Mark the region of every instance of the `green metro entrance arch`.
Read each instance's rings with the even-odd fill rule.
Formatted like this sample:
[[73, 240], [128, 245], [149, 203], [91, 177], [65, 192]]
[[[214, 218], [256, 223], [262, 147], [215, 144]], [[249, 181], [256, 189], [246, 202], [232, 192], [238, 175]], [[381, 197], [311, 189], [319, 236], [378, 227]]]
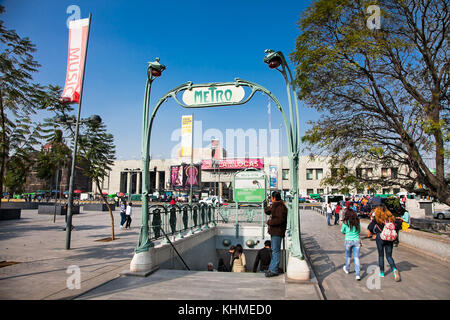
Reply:
[[[156, 114], [162, 104], [172, 98], [181, 106], [185, 108], [201, 108], [240, 105], [247, 103], [258, 92], [269, 96], [274, 102], [282, 114], [288, 140], [290, 171], [290, 191], [294, 200], [289, 211], [288, 222], [290, 240], [287, 277], [296, 280], [309, 280], [310, 274], [309, 269], [302, 253], [298, 199], [298, 164], [299, 147], [298, 110], [297, 101], [295, 101], [297, 125], [294, 121], [294, 117], [291, 99], [291, 88], [293, 91], [293, 83], [288, 81], [286, 70], [290, 72], [282, 53], [265, 50], [268, 54], [264, 60], [272, 68], [282, 67], [280, 71], [286, 80], [290, 109], [290, 120], [289, 123], [285, 111], [277, 98], [267, 89], [256, 83], [236, 78], [234, 82], [199, 84], [188, 82], [173, 89], [159, 99], [151, 114], [149, 105], [151, 86], [156, 77], [160, 76], [165, 66], [159, 63], [159, 58], [154, 62], [150, 62], [147, 71], [147, 78], [143, 109], [142, 152], [142, 164], [143, 168], [142, 183], [142, 215], [140, 231], [138, 242], [133, 259], [130, 265], [130, 272], [146, 273], [156, 268], [152, 253], [155, 244], [149, 239], [149, 210], [148, 206], [149, 196], [149, 163], [151, 131]], [[246, 99], [244, 86], [252, 90]], [[183, 92], [182, 102], [177, 96]]]

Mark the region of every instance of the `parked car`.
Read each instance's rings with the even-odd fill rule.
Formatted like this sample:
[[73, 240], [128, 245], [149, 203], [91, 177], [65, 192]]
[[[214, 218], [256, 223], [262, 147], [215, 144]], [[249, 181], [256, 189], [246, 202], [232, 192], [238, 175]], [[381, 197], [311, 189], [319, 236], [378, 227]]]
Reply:
[[[199, 201], [199, 204], [204, 203], [213, 205], [217, 205], [217, 203], [219, 199], [219, 197], [215, 196], [210, 197], [204, 198]], [[223, 199], [220, 199], [220, 203], [223, 204]]]
[[450, 210], [439, 210], [441, 211], [437, 211], [433, 213], [433, 217], [439, 219], [446, 219], [450, 218]]

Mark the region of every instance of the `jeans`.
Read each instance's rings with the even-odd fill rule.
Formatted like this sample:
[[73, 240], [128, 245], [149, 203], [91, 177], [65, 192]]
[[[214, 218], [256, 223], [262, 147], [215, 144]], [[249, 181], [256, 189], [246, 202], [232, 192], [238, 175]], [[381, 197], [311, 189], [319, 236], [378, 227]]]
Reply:
[[125, 228], [129, 228], [132, 221], [131, 217], [132, 216], [128, 215], [126, 217], [126, 224]]
[[331, 217], [331, 213], [327, 213], [327, 221], [328, 225], [331, 225], [330, 221]]
[[348, 271], [349, 269], [352, 253], [353, 251], [353, 257], [355, 266], [355, 270], [356, 276], [360, 276], [360, 261], [359, 257], [360, 249], [360, 241], [350, 240], [346, 240], [345, 243], [345, 266]]
[[380, 238], [380, 234], [378, 233], [376, 237], [376, 242], [378, 251], [380, 272], [384, 272], [384, 253], [386, 253], [386, 258], [392, 270], [397, 268], [396, 267], [395, 263], [392, 257], [393, 247], [393, 242], [391, 241], [385, 241]]
[[339, 215], [337, 212], [335, 215], [335, 219], [334, 224], [337, 225], [339, 220]]
[[271, 240], [272, 256], [271, 261], [269, 267], [269, 271], [270, 271], [275, 274], [279, 274], [279, 268], [281, 257], [281, 243], [282, 237], [280, 236], [271, 236]]
[[120, 213], [121, 219], [120, 225], [123, 226], [126, 221], [126, 216], [125, 212], [122, 212]]

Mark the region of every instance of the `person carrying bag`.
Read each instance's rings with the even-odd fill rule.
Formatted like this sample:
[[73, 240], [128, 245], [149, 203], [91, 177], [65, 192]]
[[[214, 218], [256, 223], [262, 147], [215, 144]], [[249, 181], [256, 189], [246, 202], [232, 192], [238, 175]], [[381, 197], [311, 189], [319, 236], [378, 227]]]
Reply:
[[376, 235], [376, 241], [378, 252], [378, 256], [380, 272], [380, 277], [384, 277], [384, 257], [386, 254], [386, 259], [388, 262], [394, 275], [394, 278], [396, 282], [400, 281], [400, 275], [394, 260], [392, 256], [393, 250], [393, 242], [397, 237], [397, 233], [395, 230], [395, 225], [394, 223], [395, 219], [391, 212], [388, 210], [384, 204], [382, 204], [374, 210], [375, 214], [374, 218], [371, 222], [368, 227], [369, 231]]

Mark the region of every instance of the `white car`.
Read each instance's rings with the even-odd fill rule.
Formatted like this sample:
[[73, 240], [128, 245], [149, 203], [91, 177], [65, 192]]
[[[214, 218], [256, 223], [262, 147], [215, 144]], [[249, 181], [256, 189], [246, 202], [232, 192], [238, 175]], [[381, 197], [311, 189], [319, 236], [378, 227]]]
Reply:
[[[217, 196], [213, 196], [211, 197], [205, 198], [199, 201], [199, 204], [204, 203], [208, 205], [217, 205], [219, 198]], [[222, 204], [223, 203], [223, 199], [220, 199], [220, 203]]]
[[439, 210], [441, 211], [437, 211], [433, 213], [433, 217], [439, 219], [446, 219], [450, 218], [450, 210]]

